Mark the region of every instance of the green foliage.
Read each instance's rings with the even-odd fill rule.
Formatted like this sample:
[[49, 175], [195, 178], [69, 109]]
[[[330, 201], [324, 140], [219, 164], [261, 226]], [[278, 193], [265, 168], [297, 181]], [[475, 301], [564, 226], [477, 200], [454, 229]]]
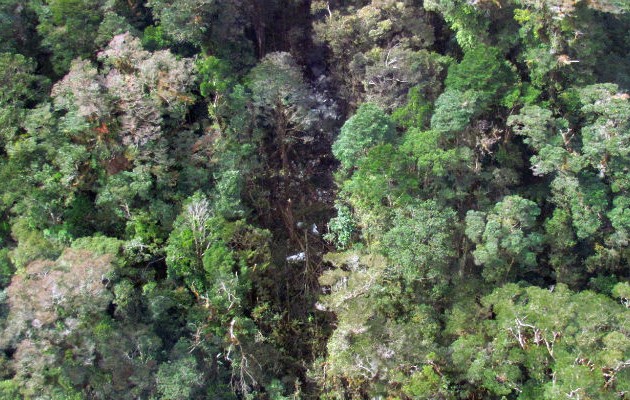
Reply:
[[222, 0], [152, 0], [147, 2], [147, 6], [152, 10], [155, 21], [160, 28], [161, 32], [150, 32], [151, 36], [156, 38], [155, 44], [159, 45], [164, 41], [167, 45], [173, 42], [177, 44], [192, 45], [198, 48], [210, 49], [219, 58], [228, 60], [239, 67], [252, 66], [253, 47], [245, 32], [251, 25], [250, 18], [264, 23], [267, 17], [267, 12], [271, 13], [274, 8], [272, 3], [268, 3], [264, 9], [257, 8], [255, 4], [233, 2]]
[[32, 261], [41, 258], [55, 259], [61, 252], [63, 245], [59, 243], [53, 238], [47, 237], [44, 233], [29, 226], [27, 220], [21, 219], [13, 222], [11, 235], [18, 244], [16, 248], [11, 253], [11, 261], [17, 268], [21, 268]]
[[350, 244], [353, 234], [356, 230], [356, 225], [351, 210], [348, 206], [338, 202], [335, 206], [337, 210], [337, 215], [328, 222], [328, 232], [324, 236], [325, 239], [334, 243], [338, 249], [345, 249]]
[[114, 255], [119, 255], [123, 244], [122, 241], [117, 239], [103, 236], [94, 236], [90, 237], [84, 237], [76, 239], [72, 243], [72, 248], [76, 249], [87, 250], [97, 255], [103, 255], [107, 254]]
[[[627, 368], [622, 366], [623, 360], [627, 355], [629, 339], [620, 329], [626, 310], [605, 296], [586, 291], [578, 293], [571, 292], [563, 285], [558, 285], [550, 290], [533, 287], [519, 287], [513, 283], [496, 289], [492, 294], [482, 298], [482, 305], [488, 313], [486, 319], [467, 329], [453, 344], [453, 361], [466, 379], [496, 395], [509, 395], [516, 392], [520, 393], [519, 398], [533, 398], [554, 399], [576, 390], [586, 395], [604, 399], [615, 398], [614, 391], [625, 390]], [[605, 371], [614, 371], [611, 376]]]
[[36, 8], [40, 23], [36, 28], [42, 37], [42, 44], [51, 52], [54, 71], [60, 75], [68, 71], [72, 60], [78, 57], [85, 58], [90, 57], [95, 49], [95, 44], [99, 26], [103, 17], [103, 7], [105, 2], [101, 0], [53, 0], [40, 5]]
[[224, 243], [219, 242], [214, 244], [205, 252], [203, 260], [204, 269], [206, 273], [207, 280], [210, 282], [216, 281], [218, 276], [230, 273], [234, 267], [235, 261], [230, 251]]
[[451, 148], [444, 149], [442, 133], [434, 130], [424, 131], [417, 129], [409, 129], [405, 135], [401, 150], [409, 154], [415, 160], [417, 170], [419, 175], [424, 177], [424, 186], [428, 186], [431, 181], [444, 176], [461, 163], [468, 161], [469, 154], [464, 148]]
[[11, 278], [15, 272], [15, 268], [12, 263], [9, 256], [9, 249], [3, 247], [0, 251], [0, 289], [5, 288], [10, 282]]
[[96, 43], [99, 47], [103, 47], [109, 43], [115, 36], [130, 32], [137, 36], [138, 32], [134, 28], [127, 20], [126, 18], [112, 11], [104, 11], [103, 19], [99, 26], [98, 33], [96, 39]]
[[499, 49], [483, 45], [479, 45], [465, 52], [464, 56], [460, 63], [452, 64], [448, 71], [448, 75], [445, 81], [446, 90], [437, 100], [435, 104], [435, 111], [431, 120], [431, 128], [443, 133], [458, 133], [468, 126], [472, 119], [484, 112], [490, 107], [502, 104], [508, 107], [512, 107], [515, 100], [517, 78], [512, 66], [505, 61]]
[[205, 33], [209, 27], [209, 23], [218, 6], [217, 1], [213, 0], [186, 0], [182, 1], [164, 0], [153, 0], [148, 2], [148, 6], [151, 7], [160, 25], [164, 31], [176, 41], [181, 42], [187, 41], [197, 45], [203, 42]]
[[0, 103], [2, 106], [11, 105], [15, 107], [24, 107], [34, 102], [42, 99], [42, 94], [39, 90], [46, 91], [45, 79], [35, 74], [36, 65], [34, 61], [20, 54], [8, 53], [0, 53], [0, 78], [3, 83], [0, 93]]
[[246, 215], [246, 210], [241, 201], [241, 196], [243, 185], [243, 175], [241, 171], [233, 170], [228, 170], [221, 173], [218, 177], [216, 185], [216, 193], [214, 201], [214, 205], [216, 212], [224, 218], [231, 220], [242, 218]]
[[143, 33], [142, 38], [142, 44], [144, 48], [148, 50], [153, 51], [161, 49], [168, 47], [171, 43], [164, 31], [163, 25], [157, 25], [155, 26], [151, 25], [146, 27]]
[[220, 119], [225, 111], [226, 103], [226, 98], [229, 94], [234, 84], [232, 76], [232, 70], [228, 63], [213, 56], [209, 56], [204, 59], [197, 61], [196, 66], [201, 83], [199, 87], [201, 95], [210, 99], [208, 109], [210, 114], [217, 122], [221, 122]]
[[431, 120], [431, 128], [436, 131], [445, 134], [455, 134], [465, 129], [474, 117], [478, 116], [481, 111], [481, 107], [482, 101], [479, 93], [473, 91], [463, 92], [456, 90], [447, 89], [437, 100], [435, 104], [435, 110]]
[[364, 56], [356, 55], [351, 64], [357, 70], [357, 75], [365, 75], [362, 81], [365, 92], [365, 102], [375, 104], [389, 112], [398, 108], [403, 108], [405, 100], [417, 103], [419, 95], [425, 98], [424, 102], [430, 103], [434, 101], [442, 86], [440, 78], [451, 59], [425, 50], [413, 51], [398, 45], [388, 49], [373, 49]]
[[0, 0], [0, 52], [21, 53], [30, 56], [34, 56], [41, 50], [38, 45], [34, 27], [37, 23], [37, 18], [30, 3], [19, 0]]
[[625, 167], [630, 159], [630, 108], [630, 102], [627, 97], [618, 92], [619, 88], [612, 84], [597, 85], [587, 86], [579, 91], [580, 98], [583, 105], [582, 110], [588, 121], [582, 129], [582, 153], [584, 158], [595, 169], [599, 171], [599, 176], [608, 176], [612, 180], [611, 185], [613, 191], [628, 190]]
[[517, 135], [525, 136], [524, 141], [539, 153], [531, 157], [533, 175], [543, 175], [558, 171], [578, 171], [581, 166], [579, 158], [574, 156], [570, 142], [571, 138], [568, 123], [565, 119], [552, 117], [552, 111], [536, 106], [525, 106], [519, 114], [508, 117], [508, 124]]
[[[369, 255], [351, 252], [329, 255], [327, 259], [337, 267], [327, 271], [320, 277], [320, 283], [330, 288], [327, 295], [321, 296], [319, 304], [337, 315], [337, 327], [328, 341], [326, 364], [326, 381], [329, 391], [339, 397], [344, 393], [362, 391], [372, 396], [398, 393], [398, 389], [389, 388], [390, 382], [410, 379], [402, 371], [409, 371], [411, 366], [424, 361], [435, 360], [435, 339], [439, 330], [436, 316], [430, 306], [423, 304], [395, 283], [387, 272], [387, 260], [377, 255]], [[342, 381], [348, 383], [344, 389]]]
[[630, 305], [630, 284], [627, 282], [620, 282], [614, 286], [612, 291], [612, 295], [620, 300], [622, 304], [628, 308]]
[[4, 147], [8, 147], [18, 134], [20, 125], [25, 117], [26, 109], [42, 99], [42, 95], [47, 89], [47, 81], [34, 73], [36, 65], [33, 61], [19, 54], [5, 53], [0, 53], [0, 82], [2, 82], [0, 90], [0, 146]]
[[252, 103], [257, 107], [261, 117], [265, 119], [261, 122], [263, 126], [270, 126], [285, 130], [292, 126], [303, 129], [310, 125], [314, 116], [310, 114], [309, 108], [311, 104], [309, 89], [305, 83], [301, 70], [293, 57], [287, 52], [270, 53], [249, 73], [249, 85], [252, 91]]
[[580, 271], [575, 266], [577, 262], [575, 247], [577, 243], [577, 239], [571, 226], [572, 222], [569, 213], [562, 209], [555, 209], [552, 216], [545, 223], [545, 239], [550, 247], [549, 260], [556, 273], [556, 280], [569, 285], [576, 284], [580, 276]]
[[365, 103], [359, 107], [354, 115], [344, 123], [339, 135], [332, 148], [332, 152], [346, 170], [356, 167], [360, 159], [375, 145], [391, 142], [394, 138], [394, 125], [389, 116], [382, 111], [379, 107], [369, 103]]
[[344, 3], [337, 6], [315, 1], [311, 6], [313, 14], [319, 14], [314, 20], [315, 40], [327, 44], [331, 51], [331, 73], [340, 83], [340, 97], [352, 104], [372, 102], [387, 110], [392, 110], [401, 106], [410, 88], [417, 85], [422, 87], [424, 93], [433, 100], [441, 85], [439, 76], [443, 68], [443, 61], [440, 56], [425, 50], [435, 42], [435, 33], [428, 14], [423, 8], [410, 3], [368, 1], [359, 3]]
[[605, 211], [608, 207], [608, 188], [598, 179], [594, 175], [586, 176], [581, 179], [577, 177], [569, 175], [560, 175], [553, 181], [551, 186], [554, 194], [554, 201], [564, 208], [571, 210], [572, 219], [576, 234], [578, 238], [585, 238], [594, 235], [598, 230], [603, 222], [602, 218]]
[[415, 86], [409, 90], [407, 97], [407, 101], [405, 105], [396, 109], [392, 114], [392, 118], [396, 123], [405, 128], [416, 127], [421, 129], [427, 127], [429, 121], [429, 117], [433, 106], [423, 97], [419, 87]]
[[201, 82], [200, 87], [200, 91], [203, 96], [215, 96], [225, 94], [232, 84], [231, 80], [230, 67], [226, 62], [213, 56], [209, 56], [204, 59], [198, 61], [196, 67], [199, 74]]
[[479, 45], [465, 52], [463, 58], [460, 63], [453, 64], [449, 67], [448, 74], [445, 83], [447, 89], [463, 92], [472, 91], [479, 94], [480, 110], [492, 104], [497, 104], [501, 99], [516, 82], [516, 75], [509, 63], [504, 58], [499, 49], [489, 46]]
[[190, 355], [174, 361], [161, 364], [156, 376], [158, 393], [165, 398], [176, 400], [181, 400], [190, 399], [193, 394], [201, 386], [203, 377], [197, 367], [197, 363], [195, 357]]
[[383, 248], [386, 255], [397, 267], [404, 279], [409, 282], [418, 281], [436, 286], [442, 285], [449, 280], [450, 267], [454, 260], [456, 254], [453, 248], [454, 240], [454, 227], [456, 223], [456, 213], [449, 209], [442, 209], [433, 199], [425, 202], [410, 205], [397, 211], [392, 222], [393, 227], [383, 237]]
[[132, 218], [131, 211], [137, 199], [142, 200], [147, 200], [150, 195], [150, 190], [153, 183], [148, 171], [143, 168], [138, 168], [133, 171], [124, 171], [118, 174], [109, 177], [106, 184], [101, 190], [96, 200], [96, 204], [114, 212], [121, 218]]
[[403, 393], [408, 396], [415, 399], [431, 399], [439, 393], [446, 396], [448, 392], [445, 388], [446, 384], [444, 376], [439, 373], [439, 369], [436, 373], [436, 367], [429, 365], [424, 365], [421, 370], [416, 371], [410, 378], [408, 383], [403, 388]]
[[489, 21], [481, 16], [472, 4], [458, 0], [454, 1], [448, 0], [428, 0], [425, 5], [426, 9], [432, 11], [436, 11], [443, 15], [451, 27], [456, 33], [456, 38], [459, 45], [465, 49], [472, 48], [486, 38]]
[[20, 400], [24, 398], [20, 395], [19, 388], [19, 384], [13, 380], [2, 380], [0, 383], [0, 394], [3, 399], [10, 400]]
[[211, 246], [217, 232], [215, 226], [219, 220], [214, 217], [214, 212], [207, 198], [202, 193], [197, 193], [184, 203], [182, 212], [175, 222], [173, 230], [169, 236], [166, 248], [167, 259], [166, 260], [169, 267], [169, 275], [175, 278], [183, 278], [191, 286], [202, 277], [203, 265], [202, 261], [205, 253]]
[[537, 254], [541, 252], [542, 236], [536, 232], [536, 220], [540, 213], [538, 206], [532, 201], [516, 196], [509, 196], [496, 204], [492, 212], [488, 213], [469, 210], [466, 217], [466, 236], [476, 244], [476, 248], [473, 253], [476, 265], [483, 265], [483, 275], [486, 280], [492, 282], [504, 282], [515, 276], [521, 276], [527, 269], [537, 266]]
[[357, 168], [352, 177], [344, 183], [344, 191], [348, 193], [353, 205], [363, 211], [377, 211], [384, 203], [391, 205], [399, 202], [401, 197], [406, 198], [407, 191], [416, 186], [416, 181], [412, 175], [406, 172], [406, 157], [390, 144], [376, 146], [369, 150], [366, 155], [357, 161]]
[[410, 161], [406, 154], [401, 153], [397, 148], [390, 144], [383, 144], [372, 147], [365, 156], [356, 161], [356, 169], [350, 178], [343, 183], [342, 195], [353, 208], [359, 224], [370, 240], [374, 232], [379, 237], [387, 226], [387, 220], [392, 211], [391, 207], [405, 204], [411, 200], [410, 194], [419, 185], [415, 176], [409, 172], [408, 166]]
[[557, 129], [566, 128], [566, 121], [563, 125], [561, 121], [557, 121], [553, 119], [551, 111], [534, 105], [523, 107], [518, 115], [509, 116], [508, 123], [517, 135], [526, 136], [524, 142], [539, 151], [547, 145], [561, 145], [559, 135], [555, 135]]

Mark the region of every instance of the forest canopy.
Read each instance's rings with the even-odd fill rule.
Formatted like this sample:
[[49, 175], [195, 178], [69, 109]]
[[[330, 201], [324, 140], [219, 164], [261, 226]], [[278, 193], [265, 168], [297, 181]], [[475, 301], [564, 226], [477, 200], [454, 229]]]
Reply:
[[499, 400], [630, 399], [630, 1], [613, 0], [0, 0], [0, 398], [9, 400], [156, 399], [338, 399], [494, 399]]

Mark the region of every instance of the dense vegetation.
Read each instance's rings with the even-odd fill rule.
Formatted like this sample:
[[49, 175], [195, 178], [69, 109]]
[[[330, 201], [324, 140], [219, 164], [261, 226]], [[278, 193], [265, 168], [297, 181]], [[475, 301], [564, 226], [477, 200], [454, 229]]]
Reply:
[[619, 0], [0, 0], [0, 399], [630, 399], [630, 1]]

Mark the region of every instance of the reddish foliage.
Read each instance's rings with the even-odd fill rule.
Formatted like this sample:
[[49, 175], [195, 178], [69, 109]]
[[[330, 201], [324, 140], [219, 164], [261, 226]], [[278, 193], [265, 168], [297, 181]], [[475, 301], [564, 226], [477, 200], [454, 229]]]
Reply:
[[128, 170], [131, 168], [132, 164], [123, 154], [118, 154], [109, 159], [104, 161], [103, 163], [108, 175], [114, 175], [122, 171]]

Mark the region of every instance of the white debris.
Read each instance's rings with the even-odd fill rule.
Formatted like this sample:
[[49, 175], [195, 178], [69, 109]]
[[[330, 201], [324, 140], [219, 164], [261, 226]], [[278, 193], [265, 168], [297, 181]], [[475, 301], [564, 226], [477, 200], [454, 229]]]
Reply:
[[292, 255], [286, 258], [286, 261], [290, 263], [297, 263], [305, 261], [306, 257], [304, 252], [299, 253], [294, 255]]

